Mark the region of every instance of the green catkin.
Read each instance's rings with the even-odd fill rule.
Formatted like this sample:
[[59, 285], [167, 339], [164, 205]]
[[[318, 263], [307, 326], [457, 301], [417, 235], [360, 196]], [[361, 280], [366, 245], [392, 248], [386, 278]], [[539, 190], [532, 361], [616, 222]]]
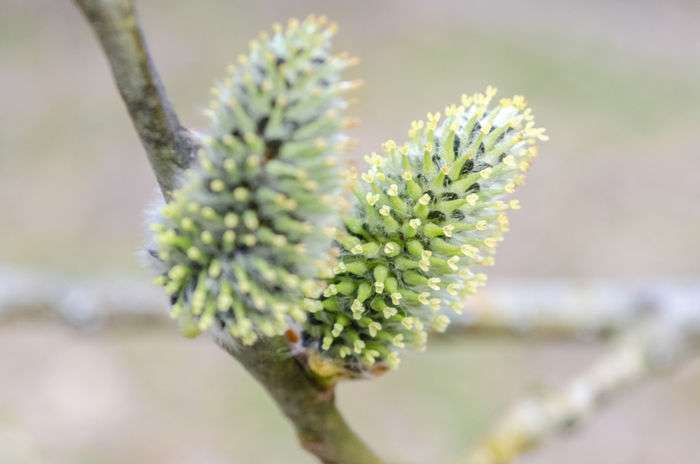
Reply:
[[340, 80], [340, 72], [354, 62], [345, 55], [331, 55], [328, 48], [336, 26], [327, 24], [325, 18], [310, 17], [303, 21], [290, 20], [286, 28], [276, 25], [272, 34], [263, 34], [250, 44], [250, 54], [239, 57], [239, 66], [230, 67], [227, 78], [212, 89], [213, 99], [207, 113], [211, 121], [209, 134], [202, 138], [197, 165], [188, 174], [170, 202], [159, 211], [158, 219], [153, 225], [155, 253], [161, 264], [161, 272], [157, 280], [172, 298], [172, 315], [179, 320], [184, 334], [193, 336], [207, 329], [216, 321], [223, 323], [231, 334], [245, 344], [250, 344], [260, 337], [281, 334], [288, 326], [288, 316], [301, 323], [309, 312], [320, 309], [319, 294], [322, 288], [313, 279], [323, 273], [317, 268], [331, 241], [321, 229], [333, 223], [335, 215], [331, 198], [338, 188], [335, 156], [348, 141], [340, 132], [347, 123], [340, 115], [347, 105], [341, 95], [356, 83]]
[[304, 325], [310, 348], [330, 360], [337, 360], [348, 369], [363, 371], [381, 364], [393, 368], [399, 364], [398, 350], [408, 345], [421, 349], [425, 346], [428, 330], [444, 331], [450, 321], [442, 308], [461, 311], [462, 301], [485, 283], [486, 275], [474, 272], [474, 268], [493, 265], [493, 252], [508, 228], [507, 210], [519, 208], [518, 200], [505, 200], [524, 180], [524, 176], [537, 152], [537, 142], [548, 140], [543, 129], [535, 127], [532, 113], [521, 96], [505, 99], [493, 107], [489, 106], [496, 91], [490, 86], [485, 93], [462, 97], [462, 105], [446, 107], [444, 119], [440, 114], [428, 114], [427, 122], [414, 120], [408, 133], [408, 142], [401, 146], [390, 140], [383, 145], [383, 155], [373, 153], [365, 158], [370, 167], [361, 177], [361, 183], [354, 182], [355, 208], [335, 237], [339, 251], [333, 275], [320, 299], [323, 309], [309, 317]]

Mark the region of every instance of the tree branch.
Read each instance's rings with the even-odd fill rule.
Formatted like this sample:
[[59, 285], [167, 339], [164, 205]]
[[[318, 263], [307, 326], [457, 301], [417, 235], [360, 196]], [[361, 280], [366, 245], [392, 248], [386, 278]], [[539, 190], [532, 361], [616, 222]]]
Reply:
[[667, 301], [677, 296], [686, 294], [694, 289], [685, 287], [679, 282], [670, 285], [659, 282], [646, 282], [642, 285], [626, 285], [621, 282], [593, 282], [585, 284], [563, 281], [522, 281], [488, 286], [466, 301], [463, 313], [455, 317], [446, 334], [448, 337], [457, 335], [523, 337], [543, 339], [584, 339], [607, 338], [622, 331], [645, 316], [658, 311], [665, 306]]
[[241, 347], [226, 331], [216, 328], [212, 332], [217, 343], [240, 362], [267, 390], [276, 401], [283, 412], [295, 426], [300, 443], [305, 449], [318, 457], [320, 461], [326, 464], [380, 464], [381, 460], [361, 441], [349, 427], [335, 407], [334, 388], [323, 388], [306, 375], [305, 371], [290, 354], [286, 341], [281, 337], [261, 340], [251, 347]]
[[[609, 339], [648, 316], [658, 315], [675, 300], [688, 298], [700, 292], [700, 284], [684, 285], [681, 281], [647, 282], [639, 286], [615, 282], [586, 284], [560, 281], [527, 281], [490, 285], [466, 301], [463, 314], [455, 317], [446, 334], [432, 334], [430, 338], [438, 342], [438, 335], [449, 341], [457, 337], [507, 337], [532, 339], [597, 341]], [[168, 301], [161, 290], [138, 278], [114, 275], [109, 278], [69, 279], [59, 274], [11, 268], [0, 263], [0, 323], [3, 319], [32, 317], [57, 318], [70, 325], [92, 329], [103, 325], [118, 324], [122, 325], [141, 324], [147, 319], [155, 324], [168, 324], [170, 320], [162, 308]]]
[[[148, 154], [151, 165], [166, 200], [176, 187], [179, 176], [189, 165], [195, 145], [188, 131], [180, 125], [176, 115], [171, 107], [148, 52], [136, 18], [132, 0], [75, 0], [96, 33], [108, 58], [115, 80], [135, 127]], [[377, 464], [381, 462], [347, 425], [335, 406], [333, 389], [323, 389], [313, 381], [291, 355], [282, 337], [261, 341], [250, 347], [238, 347], [225, 333], [214, 331], [215, 341], [233, 356], [263, 385], [295, 427], [302, 446], [326, 464]]]
[[135, 128], [147, 153], [158, 183], [165, 197], [169, 198], [170, 194], [175, 188], [180, 173], [189, 166], [196, 144], [188, 130], [181, 126], [169, 102], [162, 84], [148, 52], [144, 38], [139, 26], [131, 0], [75, 0], [95, 32], [108, 59], [118, 89], [130, 115]]
[[671, 367], [679, 366], [684, 360], [696, 355], [700, 346], [700, 332], [698, 328], [698, 313], [685, 312], [686, 319], [665, 315], [659, 315], [625, 334], [616, 346], [576, 377], [568, 386], [557, 392], [523, 401], [511, 408], [488, 437], [461, 462], [465, 464], [509, 464], [522, 454], [540, 445], [558, 432], [563, 432], [579, 424], [587, 418], [611, 396], [621, 393], [628, 388]]

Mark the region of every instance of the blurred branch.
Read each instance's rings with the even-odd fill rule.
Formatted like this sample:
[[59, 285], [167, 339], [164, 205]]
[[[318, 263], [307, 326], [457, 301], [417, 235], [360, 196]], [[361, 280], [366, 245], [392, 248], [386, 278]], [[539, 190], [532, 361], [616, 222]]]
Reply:
[[636, 321], [662, 307], [669, 298], [685, 293], [690, 290], [680, 283], [666, 284], [661, 282], [629, 285], [619, 282], [593, 282], [586, 284], [558, 281], [532, 281], [488, 286], [466, 301], [463, 313], [455, 317], [446, 334], [447, 338], [458, 335], [479, 336], [531, 337], [541, 339], [585, 339], [606, 338], [628, 327]]
[[627, 388], [666, 370], [681, 365], [684, 360], [697, 355], [700, 350], [700, 291], [686, 298], [669, 300], [673, 306], [624, 333], [613, 347], [560, 391], [537, 398], [528, 399], [512, 407], [487, 438], [461, 462], [468, 464], [509, 464], [525, 452], [542, 444], [547, 439], [558, 432], [565, 431], [581, 423], [610, 397], [623, 392]]
[[[444, 337], [514, 337], [540, 339], [568, 339], [583, 340], [607, 338], [633, 325], [645, 317], [657, 314], [672, 301], [700, 292], [700, 286], [678, 282], [649, 282], [638, 286], [612, 282], [583, 284], [543, 281], [525, 281], [490, 285], [466, 301], [464, 313], [456, 317]], [[89, 329], [112, 324], [141, 324], [146, 318], [153, 323], [167, 323], [167, 299], [159, 289], [141, 279], [122, 276], [110, 276], [88, 279], [69, 279], [57, 274], [16, 270], [0, 264], [0, 320], [35, 317], [44, 318], [56, 318], [72, 326]]]
[[180, 125], [177, 116], [172, 108], [147, 49], [145, 41], [136, 18], [132, 0], [75, 0], [96, 34], [110, 65], [117, 87], [128, 110], [135, 128], [148, 155], [149, 160], [164, 195], [166, 199], [175, 188], [178, 176], [190, 163], [195, 145], [189, 131]]
[[[166, 200], [176, 187], [178, 178], [190, 164], [195, 144], [188, 130], [182, 127], [169, 102], [149, 54], [135, 14], [132, 0], [74, 0], [94, 30], [108, 59], [118, 88], [147, 153], [158, 182]], [[240, 347], [224, 342], [222, 337], [216, 336], [217, 341], [250, 372], [268, 391], [295, 426], [302, 446], [326, 464], [371, 464], [381, 462], [346, 424], [336, 408], [332, 389], [324, 390], [307, 377], [304, 370], [289, 353], [282, 339], [260, 342], [251, 347]]]
[[140, 324], [146, 321], [159, 324], [167, 320], [167, 298], [153, 286], [138, 279], [121, 276], [113, 276], [96, 279], [69, 279], [62, 275], [42, 272], [13, 270], [9, 267], [0, 265], [0, 322], [10, 320], [25, 319], [56, 320], [80, 329], [93, 329], [112, 324]]

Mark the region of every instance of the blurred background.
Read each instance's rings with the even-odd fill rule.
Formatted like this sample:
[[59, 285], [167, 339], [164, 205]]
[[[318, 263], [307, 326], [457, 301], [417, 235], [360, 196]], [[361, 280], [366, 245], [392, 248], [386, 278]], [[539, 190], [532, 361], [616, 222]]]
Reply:
[[[362, 58], [352, 75], [367, 81], [350, 112], [363, 122], [352, 134], [358, 139], [357, 159], [389, 138], [402, 139], [410, 122], [493, 83], [503, 94], [524, 93], [550, 137], [519, 196], [524, 208], [512, 215], [512, 227], [488, 276], [493, 283], [533, 278], [643, 283], [661, 280], [697, 282], [700, 275], [700, 160], [697, 141], [700, 117], [700, 3], [696, 1], [498, 1], [273, 2], [144, 0], [137, 2], [144, 31], [168, 93], [185, 126], [203, 129], [210, 86], [259, 31], [289, 17], [324, 13], [340, 24], [336, 46]], [[0, 321], [0, 463], [312, 463], [312, 459], [297, 447], [291, 428], [248, 374], [207, 339], [183, 340], [173, 326], [147, 326], [80, 332], [52, 321]], [[77, 278], [150, 278], [135, 256], [143, 240], [144, 208], [156, 198], [155, 181], [94, 36], [69, 0], [0, 0], [0, 266]], [[350, 422], [383, 456], [396, 463], [447, 463], [485, 432], [499, 412], [522, 394], [554, 387], [586, 365], [599, 351], [592, 344], [466, 339], [432, 346], [427, 353], [408, 356], [399, 370], [375, 381], [341, 385], [338, 399]], [[696, 362], [673, 375], [642, 386], [594, 418], [585, 429], [528, 456], [523, 463], [700, 463], [700, 364]]]

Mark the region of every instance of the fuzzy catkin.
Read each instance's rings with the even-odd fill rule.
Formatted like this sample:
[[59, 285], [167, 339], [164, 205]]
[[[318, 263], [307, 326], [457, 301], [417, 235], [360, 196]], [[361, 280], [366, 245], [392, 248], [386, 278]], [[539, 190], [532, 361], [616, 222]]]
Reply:
[[324, 225], [333, 224], [336, 214], [331, 204], [332, 195], [337, 189], [336, 155], [347, 141], [340, 131], [346, 122], [340, 115], [347, 105], [341, 95], [356, 84], [341, 80], [340, 72], [354, 62], [350, 57], [329, 54], [330, 40], [336, 28], [323, 18], [310, 17], [302, 22], [291, 20], [286, 28], [276, 25], [271, 35], [264, 33], [250, 45], [250, 53], [239, 57], [239, 65], [230, 67], [227, 78], [212, 89], [214, 98], [207, 112], [211, 122], [209, 134], [202, 138], [197, 165], [191, 169], [171, 201], [160, 210], [158, 221], [152, 225], [160, 271], [157, 282], [164, 286], [172, 301], [172, 313], [179, 321], [184, 334], [194, 336], [217, 321], [244, 344], [251, 344], [261, 337], [281, 334], [288, 325], [288, 316], [301, 323], [309, 312], [319, 308], [318, 266], [331, 241], [321, 230]]
[[398, 350], [408, 345], [421, 349], [425, 346], [428, 330], [444, 331], [450, 321], [443, 308], [460, 311], [463, 298], [475, 292], [487, 280], [484, 274], [474, 272], [475, 268], [492, 265], [494, 251], [508, 229], [507, 209], [519, 209], [519, 201], [506, 198], [524, 182], [524, 176], [537, 152], [537, 142], [547, 140], [543, 129], [535, 127], [532, 113], [521, 95], [502, 100], [494, 106], [489, 106], [496, 91], [490, 86], [485, 93], [462, 97], [461, 105], [446, 107], [443, 119], [439, 113], [428, 114], [427, 121], [414, 121], [408, 132], [408, 142], [400, 146], [390, 140], [383, 145], [383, 155], [373, 153], [365, 158], [370, 166], [354, 187], [355, 206], [336, 235], [338, 255], [334, 273], [320, 299], [323, 309], [312, 314], [305, 323], [305, 339], [309, 349], [331, 360], [338, 360], [348, 369], [362, 372], [379, 364], [395, 368], [399, 362]]

